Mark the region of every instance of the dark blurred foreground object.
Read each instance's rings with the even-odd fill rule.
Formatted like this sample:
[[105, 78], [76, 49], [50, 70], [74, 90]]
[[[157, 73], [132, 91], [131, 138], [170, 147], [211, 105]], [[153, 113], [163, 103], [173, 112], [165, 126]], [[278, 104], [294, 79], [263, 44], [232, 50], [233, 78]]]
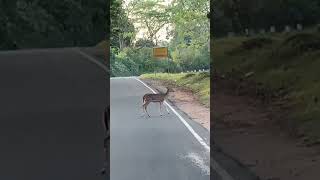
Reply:
[[104, 140], [104, 144], [105, 158], [104, 167], [100, 170], [101, 175], [107, 175], [111, 174], [109, 172], [108, 160], [109, 162], [109, 152], [110, 138], [110, 106], [106, 107], [103, 114], [103, 123], [105, 128], [106, 134], [106, 136]]
[[13, 43], [13, 50], [15, 50], [19, 49], [17, 44], [15, 40]]
[[106, 139], [110, 139], [110, 106], [109, 106], [105, 109], [104, 114], [104, 123], [106, 134]]

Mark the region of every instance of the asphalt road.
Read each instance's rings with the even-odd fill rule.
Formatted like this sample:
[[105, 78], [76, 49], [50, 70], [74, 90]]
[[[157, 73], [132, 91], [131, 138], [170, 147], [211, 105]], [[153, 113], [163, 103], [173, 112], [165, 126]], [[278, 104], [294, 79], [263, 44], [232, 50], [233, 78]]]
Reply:
[[[151, 91], [140, 82], [133, 78], [116, 78], [110, 80], [111, 90], [110, 94], [111, 112], [111, 153], [110, 151], [111, 165], [110, 169], [112, 180], [204, 180], [210, 180], [209, 158], [210, 159], [209, 151], [202, 145], [197, 140], [176, 115], [170, 109], [170, 114], [166, 114], [163, 110], [164, 116], [159, 116], [159, 104], [151, 104], [147, 107], [152, 118], [141, 117], [142, 113], [141, 104], [142, 106], [142, 96]], [[207, 135], [207, 137], [202, 137], [208, 142], [209, 138], [209, 134], [204, 128], [194, 127], [194, 129], [200, 135]], [[186, 123], [191, 121], [185, 117]]]
[[[30, 50], [0, 52], [0, 179], [15, 180], [21, 179], [28, 180], [96, 180], [109, 179], [96, 174], [102, 167], [105, 156], [103, 149], [104, 130], [102, 124], [102, 114], [109, 101], [109, 79], [106, 73], [106, 68], [101, 61], [92, 62], [92, 57], [97, 57], [97, 53], [88, 49], [83, 49], [88, 55], [74, 49], [58, 49]], [[172, 110], [166, 115], [160, 118], [158, 110], [158, 104], [151, 104], [148, 108], [152, 118], [142, 117], [141, 100], [144, 93], [150, 93], [150, 90], [138, 81], [132, 78], [117, 78], [111, 80], [111, 180], [162, 180], [166, 179], [183, 180], [209, 180], [209, 173], [214, 180], [247, 180], [256, 179], [242, 166], [216, 148], [211, 151], [211, 172], [209, 172], [209, 152], [195, 137]], [[174, 107], [175, 110], [205, 142], [209, 144], [209, 132], [188, 118], [185, 114]]]
[[96, 174], [102, 167], [104, 155], [103, 148], [104, 133], [102, 123], [102, 113], [107, 101], [107, 89], [106, 72], [92, 63], [85, 57], [72, 49], [49, 49], [47, 50], [35, 50], [0, 52], [0, 152], [0, 179], [9, 180], [89, 180], [107, 179]]

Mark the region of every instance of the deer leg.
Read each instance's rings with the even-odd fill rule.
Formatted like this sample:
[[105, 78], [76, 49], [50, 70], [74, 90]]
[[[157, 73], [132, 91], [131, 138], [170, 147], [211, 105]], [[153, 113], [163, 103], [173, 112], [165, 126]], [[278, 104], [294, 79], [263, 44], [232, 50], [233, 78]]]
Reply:
[[143, 116], [145, 114], [144, 109], [144, 104], [141, 106], [142, 110], [142, 115], [140, 116]]
[[168, 114], [170, 114], [168, 108], [166, 104], [165, 106], [166, 110]]
[[[142, 110], [144, 115], [146, 114], [145, 105], [147, 103], [144, 102], [142, 106]], [[143, 115], [142, 114], [142, 116], [143, 116]]]
[[149, 113], [147, 111], [147, 107], [149, 103], [150, 102], [145, 101], [144, 106], [143, 104], [144, 108], [144, 109], [146, 113], [148, 116], [149, 117], [150, 117]]
[[162, 102], [159, 102], [160, 117], [161, 115], [162, 117]]

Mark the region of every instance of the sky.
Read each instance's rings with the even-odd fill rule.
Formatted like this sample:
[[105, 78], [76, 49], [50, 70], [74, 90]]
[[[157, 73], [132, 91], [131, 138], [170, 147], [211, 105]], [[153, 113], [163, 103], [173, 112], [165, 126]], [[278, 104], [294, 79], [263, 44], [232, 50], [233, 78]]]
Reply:
[[[166, 31], [166, 27], [168, 27], [168, 25], [165, 26], [159, 31], [157, 35], [160, 37], [158, 39], [161, 41], [169, 41], [166, 38], [167, 34]], [[144, 37], [146, 33], [146, 29], [140, 29], [136, 28], [137, 32], [136, 39], [139, 39]], [[135, 0], [124, 0], [125, 5], [126, 5], [130, 2]], [[165, 4], [168, 4], [172, 2], [172, 0], [165, 0]], [[138, 23], [134, 23], [135, 27], [138, 27], [139, 25]]]

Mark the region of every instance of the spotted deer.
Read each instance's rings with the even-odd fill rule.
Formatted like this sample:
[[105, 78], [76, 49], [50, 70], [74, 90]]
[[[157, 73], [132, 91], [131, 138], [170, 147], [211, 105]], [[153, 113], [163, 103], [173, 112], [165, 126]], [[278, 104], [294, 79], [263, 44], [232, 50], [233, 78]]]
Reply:
[[[143, 106], [142, 104], [143, 109], [148, 116], [150, 117], [149, 113], [147, 111], [147, 106], [148, 106], [150, 102], [157, 103], [161, 104], [160, 105], [160, 107], [159, 112], [160, 110], [160, 116], [162, 116], [161, 112], [164, 100], [166, 99], [169, 93], [169, 92], [173, 92], [173, 90], [168, 88], [167, 89], [166, 93], [150, 94], [152, 93], [145, 94], [143, 97]], [[168, 113], [169, 115], [169, 111], [167, 107], [168, 106], [165, 106]]]

